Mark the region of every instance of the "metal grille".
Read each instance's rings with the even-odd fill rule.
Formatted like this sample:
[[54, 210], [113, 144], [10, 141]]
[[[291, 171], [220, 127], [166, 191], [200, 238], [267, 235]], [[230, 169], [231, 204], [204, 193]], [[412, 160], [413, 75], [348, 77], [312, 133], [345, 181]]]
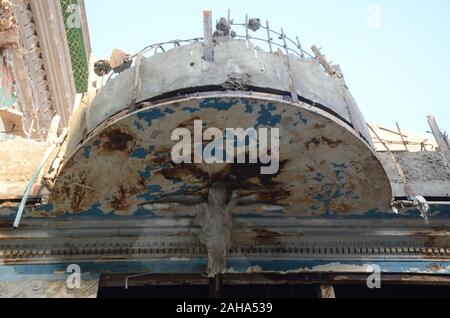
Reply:
[[83, 32], [81, 25], [80, 7], [78, 1], [79, 0], [61, 0], [62, 13], [63, 15], [66, 32], [72, 66], [74, 79], [77, 93], [82, 93], [87, 92], [89, 71], [88, 70], [88, 64], [85, 47]]

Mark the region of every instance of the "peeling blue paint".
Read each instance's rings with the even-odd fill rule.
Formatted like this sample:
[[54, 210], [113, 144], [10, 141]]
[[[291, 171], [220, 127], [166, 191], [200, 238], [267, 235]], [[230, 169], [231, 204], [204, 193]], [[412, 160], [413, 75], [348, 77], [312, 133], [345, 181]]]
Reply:
[[280, 124], [282, 119], [282, 116], [278, 114], [279, 115], [273, 115], [272, 112], [278, 109], [272, 104], [267, 104], [269, 105], [261, 105], [261, 110], [257, 113], [260, 115], [257, 120], [258, 124], [258, 126], [261, 125], [267, 126], [274, 127]]
[[[77, 218], [93, 218], [97, 219], [104, 218], [114, 217], [115, 215], [114, 211], [106, 212], [101, 209], [102, 208], [102, 204], [98, 202], [92, 206], [92, 207], [87, 210], [81, 212], [77, 212], [76, 215]], [[71, 219], [74, 217], [74, 213], [71, 211], [64, 211], [66, 212], [62, 215], [57, 217], [59, 219]]]
[[345, 169], [347, 169], [347, 167], [345, 163], [341, 164], [332, 163], [333, 169], [335, 174], [339, 181], [345, 181], [345, 177], [343, 175]]
[[[313, 260], [291, 259], [275, 259], [230, 258], [227, 267], [231, 272], [248, 273], [249, 269], [254, 268], [262, 272], [276, 272], [283, 273], [304, 271], [309, 272], [332, 272], [334, 267], [336, 272], [347, 270], [341, 266], [360, 267], [360, 271], [356, 268], [351, 272], [360, 273], [367, 273], [367, 266], [376, 265], [381, 268], [382, 273], [391, 273], [442, 274], [450, 275], [450, 262], [446, 261], [394, 260]], [[78, 263], [81, 269], [82, 280], [98, 280], [102, 273], [120, 274], [129, 273], [182, 274], [205, 273], [207, 261], [204, 257], [185, 260], [140, 260], [97, 262], [91, 261]], [[51, 264], [15, 265], [8, 265], [0, 266], [0, 275], [4, 281], [19, 281], [32, 278], [42, 280], [58, 280], [65, 281], [68, 277], [67, 268], [69, 263], [60, 261]]]
[[149, 155], [155, 150], [155, 146], [152, 146], [147, 149], [140, 147], [133, 150], [131, 154], [130, 153], [131, 158], [140, 159], [144, 159]]
[[[421, 213], [416, 209], [411, 209], [398, 215], [390, 211], [381, 211], [374, 209], [361, 214], [347, 215], [343, 216], [328, 212], [320, 216], [326, 219], [360, 220], [375, 219], [379, 220], [384, 219], [415, 220], [421, 220]], [[102, 205], [97, 203], [87, 211], [81, 213], [77, 213], [77, 217], [110, 218], [121, 218], [113, 212], [106, 212], [101, 209]], [[432, 218], [438, 218], [445, 219], [450, 218], [450, 205], [446, 204], [430, 204]], [[17, 208], [5, 207], [0, 207], [0, 220], [5, 221], [11, 221], [17, 211]], [[183, 188], [168, 195], [177, 195], [195, 192], [201, 190], [201, 186], [185, 186], [184, 184]], [[34, 207], [34, 212], [42, 212], [51, 213], [55, 208], [51, 203]], [[235, 215], [235, 217], [250, 218], [262, 218], [266, 216], [250, 212], [248, 213], [242, 213]], [[47, 219], [47, 216], [31, 216], [32, 209], [27, 208], [23, 219]], [[55, 216], [55, 219], [73, 218], [74, 214], [70, 211], [66, 211], [64, 215]], [[318, 194], [315, 199], [320, 202], [326, 204], [327, 201], [323, 194]], [[160, 196], [152, 196], [148, 202], [159, 200]], [[157, 185], [155, 188], [150, 187], [150, 190], [154, 190], [158, 195], [160, 189]], [[317, 205], [313, 205], [309, 208], [315, 212]], [[308, 218], [311, 216], [305, 215], [304, 217]], [[144, 195], [140, 197], [146, 197]], [[136, 210], [133, 215], [137, 212]]]
[[110, 215], [114, 215], [114, 212], [106, 213], [101, 209], [102, 205], [101, 203], [97, 202], [88, 210], [82, 213], [82, 216], [85, 217], [102, 217], [109, 214]]
[[147, 193], [142, 194], [138, 196], [138, 198], [143, 199], [147, 202], [155, 202], [159, 200], [164, 194], [164, 192], [161, 186], [159, 185], [149, 185], [147, 189]]
[[338, 189], [333, 196], [334, 199], [336, 199], [344, 196], [345, 194], [340, 190], [342, 189]]
[[322, 173], [318, 172], [314, 178], [311, 179], [314, 180], [320, 183], [325, 179], [325, 177]]
[[220, 98], [215, 98], [213, 99], [207, 99], [201, 102], [200, 104], [200, 108], [205, 109], [215, 109], [219, 111], [228, 111], [237, 104], [237, 100], [225, 101]]
[[148, 127], [151, 127], [154, 121], [158, 119], [162, 118], [166, 116], [166, 113], [162, 112], [161, 109], [153, 109], [151, 110], [143, 111], [138, 113], [137, 115], [138, 119], [146, 121]]
[[340, 164], [332, 163], [333, 168], [335, 169], [339, 169], [343, 170], [347, 169], [347, 167], [345, 163]]
[[304, 125], [308, 125], [308, 119], [305, 118], [302, 112], [301, 111], [298, 115], [299, 119], [303, 122]]
[[253, 107], [255, 104], [255, 102], [250, 102], [250, 101], [246, 99], [242, 99], [242, 103], [244, 104], [245, 108], [245, 113], [250, 114], [254, 113], [253, 112]]
[[83, 155], [85, 159], [90, 159], [91, 151], [92, 150], [91, 146], [84, 146], [83, 149]]
[[332, 185], [326, 184], [325, 186], [324, 184], [323, 190], [321, 193], [317, 193], [313, 198], [315, 200], [319, 202], [324, 204], [326, 209], [328, 209], [333, 199], [333, 196], [335, 193], [334, 187]]
[[143, 131], [144, 131], [144, 128], [138, 120], [137, 119], [134, 123], [134, 125], [138, 130]]
[[151, 178], [152, 174], [152, 170], [151, 166], [147, 166], [145, 169], [145, 171], [140, 171], [138, 172], [141, 177], [145, 180], [147, 180]]
[[191, 107], [184, 107], [183, 110], [184, 111], [192, 113], [200, 112], [201, 110], [202, 109]]
[[37, 206], [34, 210], [38, 212], [50, 212], [54, 210], [54, 205], [52, 204], [44, 204]]
[[133, 215], [135, 217], [155, 217], [156, 215], [155, 213], [149, 210], [143, 208], [139, 208]]

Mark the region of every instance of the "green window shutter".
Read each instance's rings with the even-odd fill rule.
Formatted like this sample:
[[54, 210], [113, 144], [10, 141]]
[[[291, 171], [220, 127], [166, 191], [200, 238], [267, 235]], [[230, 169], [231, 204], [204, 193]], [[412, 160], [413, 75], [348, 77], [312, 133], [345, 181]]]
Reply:
[[61, 4], [67, 38], [70, 54], [71, 62], [73, 70], [73, 75], [77, 93], [87, 93], [89, 72], [88, 69], [88, 59], [86, 55], [85, 43], [84, 42], [83, 30], [81, 26], [81, 20], [78, 0], [61, 0]]

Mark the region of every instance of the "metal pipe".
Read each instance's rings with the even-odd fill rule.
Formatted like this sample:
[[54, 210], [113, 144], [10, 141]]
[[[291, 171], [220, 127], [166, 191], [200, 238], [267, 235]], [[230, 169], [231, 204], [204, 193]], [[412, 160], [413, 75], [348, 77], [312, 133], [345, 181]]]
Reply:
[[34, 184], [40, 174], [46, 163], [57, 146], [57, 143], [53, 143], [47, 150], [40, 164], [29, 182], [21, 201], [13, 226], [16, 230], [19, 227], [20, 223], [25, 207], [27, 201]]
[[299, 38], [297, 35], [296, 37], [298, 48], [300, 51], [301, 57], [305, 57], [304, 56], [303, 50], [301, 44], [299, 40]]
[[247, 41], [249, 40], [249, 36], [248, 21], [248, 14], [246, 14], [245, 17], [245, 23], [246, 33], [246, 37]]
[[268, 41], [270, 52], [271, 53], [273, 52], [272, 45], [272, 38], [270, 32], [270, 30], [269, 21], [266, 21], [266, 22], [267, 31]]
[[281, 30], [281, 35], [283, 42], [283, 47], [285, 48], [287, 56], [289, 53], [288, 48], [286, 40], [286, 36], [285, 36], [283, 28]]

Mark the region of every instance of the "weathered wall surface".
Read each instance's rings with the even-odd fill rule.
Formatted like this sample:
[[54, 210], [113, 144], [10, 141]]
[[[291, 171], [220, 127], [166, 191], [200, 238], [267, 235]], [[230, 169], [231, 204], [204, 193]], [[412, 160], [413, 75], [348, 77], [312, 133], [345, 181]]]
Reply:
[[[446, 163], [441, 153], [437, 152], [417, 152], [413, 153], [407, 152], [399, 152], [394, 155], [399, 159], [399, 163], [409, 183], [417, 194], [427, 197], [450, 197], [450, 168]], [[382, 163], [390, 180], [394, 196], [407, 196], [404, 187], [404, 183], [392, 158], [388, 153], [376, 153]]]
[[[180, 91], [187, 91], [193, 93], [204, 90], [242, 90], [257, 89], [263, 91], [269, 91], [290, 92], [293, 83], [297, 94], [308, 103], [321, 107], [335, 114], [358, 129], [367, 141], [371, 140], [363, 118], [350, 94], [340, 81], [326, 74], [317, 60], [305, 59], [294, 56], [289, 56], [291, 70], [290, 72], [285, 54], [279, 53], [267, 53], [248, 42], [240, 40], [220, 40], [215, 44], [214, 57], [214, 62], [208, 62], [203, 59], [203, 44], [199, 43], [175, 48], [163, 54], [158, 54], [148, 59], [144, 60], [140, 70], [140, 82], [137, 100], [139, 102], [151, 99], [169, 93]], [[87, 111], [85, 128], [72, 126], [72, 130], [84, 130], [88, 133], [105, 120], [127, 108], [130, 101], [134, 85], [135, 68], [126, 71], [116, 78], [108, 82], [101, 90]], [[79, 143], [78, 136], [74, 143]]]
[[0, 142], [0, 199], [6, 199], [21, 198], [29, 181], [35, 172], [43, 157], [45, 151], [48, 146], [46, 143], [40, 143], [32, 140], [20, 139], [6, 141]]
[[[384, 170], [367, 144], [346, 125], [341, 125], [327, 112], [312, 110], [307, 104], [289, 102], [276, 95], [271, 98], [266, 94], [253, 93], [246, 96], [240, 92], [179, 99], [144, 108], [136, 112], [122, 116], [97, 130], [73, 153], [68, 154], [65, 165], [57, 177], [50, 200], [52, 214], [80, 214], [99, 213], [107, 215], [136, 215], [149, 214], [168, 216], [192, 215], [189, 207], [173, 205], [163, 209], [156, 204], [160, 200], [183, 194], [192, 195], [205, 195], [212, 184], [218, 181], [224, 182], [242, 197], [255, 196], [257, 200], [254, 205], [236, 208], [236, 214], [316, 216], [326, 214], [349, 215], [361, 215], [374, 210], [389, 213], [391, 194], [390, 186]], [[186, 164], [176, 165], [171, 158], [171, 149], [175, 144], [171, 139], [172, 132], [178, 127], [185, 127], [193, 131], [194, 120], [202, 120], [207, 127], [216, 127], [223, 132], [228, 127], [278, 128], [280, 132], [279, 170], [273, 175], [261, 175], [260, 164], [237, 164], [233, 154], [233, 163], [207, 164]]]

